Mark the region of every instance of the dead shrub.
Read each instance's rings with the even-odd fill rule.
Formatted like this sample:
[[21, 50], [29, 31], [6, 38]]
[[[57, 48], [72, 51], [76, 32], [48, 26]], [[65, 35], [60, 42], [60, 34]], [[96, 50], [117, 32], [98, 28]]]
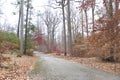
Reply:
[[83, 57], [87, 54], [87, 50], [86, 46], [82, 45], [75, 45], [73, 48], [73, 52], [74, 52], [73, 56], [78, 57]]
[[27, 49], [26, 51], [26, 55], [31, 56], [33, 56], [33, 51], [35, 50], [31, 49]]

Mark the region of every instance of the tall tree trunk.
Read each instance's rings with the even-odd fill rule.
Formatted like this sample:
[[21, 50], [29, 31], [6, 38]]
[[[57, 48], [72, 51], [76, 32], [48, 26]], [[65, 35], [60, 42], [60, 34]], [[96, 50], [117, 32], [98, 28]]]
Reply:
[[[119, 9], [119, 6], [120, 0], [116, 0], [114, 1], [115, 5], [115, 12], [116, 14]], [[120, 21], [116, 21], [116, 25], [114, 26], [118, 26], [119, 22]]]
[[[113, 14], [113, 9], [112, 0], [109, 0], [109, 16], [112, 24]], [[110, 53], [113, 58], [114, 51], [114, 47], [113, 49], [114, 44], [112, 43], [113, 41], [111, 39], [110, 48]], [[113, 23], [110, 27], [110, 34], [114, 33], [113, 26], [114, 26]], [[111, 34], [111, 36], [112, 36], [112, 35]]]
[[69, 49], [68, 49], [71, 57], [73, 55], [72, 42], [72, 37], [71, 28], [71, 24], [70, 11], [70, 0], [67, 0], [68, 5], [67, 8], [68, 17], [67, 15], [68, 25], [68, 41], [69, 47], [68, 45]]
[[87, 10], [84, 10], [85, 14], [86, 22], [86, 28], [87, 38], [89, 34], [88, 29], [88, 21]]
[[92, 31], [93, 35], [94, 33], [95, 26], [93, 25], [95, 25], [94, 22], [94, 15], [95, 17], [94, 13], [95, 7], [95, 2], [93, 0], [92, 4], [93, 2], [92, 7], [92, 24], [93, 24], [92, 29], [93, 33]]
[[83, 15], [84, 17], [83, 13], [83, 9], [82, 11], [82, 37], [84, 37], [84, 18]]
[[48, 43], [47, 47], [48, 51], [49, 54], [51, 51], [50, 46], [51, 48], [51, 44], [50, 41], [51, 43], [50, 38], [50, 27], [48, 23], [47, 27], [47, 31], [48, 37], [47, 36]]
[[109, 14], [111, 20], [113, 16], [113, 11], [112, 0], [109, 0]]
[[65, 21], [65, 13], [64, 6], [65, 0], [62, 0], [62, 8], [63, 20], [63, 25], [64, 37], [64, 56], [68, 55], [67, 54], [66, 49], [66, 34]]
[[23, 45], [24, 39], [23, 41], [24, 37], [23, 39], [23, 33], [24, 21], [24, 0], [21, 0], [21, 21], [20, 34], [20, 51], [22, 55], [23, 53]]
[[55, 42], [55, 27], [53, 27], [51, 34], [51, 44], [52, 46]]
[[27, 6], [26, 17], [26, 21], [25, 34], [25, 41], [24, 45], [25, 43], [24, 50], [24, 54], [26, 54], [27, 44], [27, 33], [28, 29], [27, 31], [28, 27], [27, 29], [28, 25], [28, 19], [29, 7], [29, 0], [27, 0]]
[[19, 31], [20, 27], [21, 15], [21, 7], [20, 5], [19, 12], [19, 16], [17, 28], [17, 36], [19, 39]]

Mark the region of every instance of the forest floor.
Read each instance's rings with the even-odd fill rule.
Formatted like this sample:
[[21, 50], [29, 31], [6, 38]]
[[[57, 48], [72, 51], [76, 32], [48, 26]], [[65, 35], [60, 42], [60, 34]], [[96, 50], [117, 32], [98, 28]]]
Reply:
[[63, 54], [59, 55], [55, 54], [57, 53], [51, 53], [53, 54], [48, 54], [50, 55], [58, 58], [62, 58], [70, 61], [79, 63], [85, 66], [87, 66], [93, 68], [99, 69], [104, 71], [107, 72], [114, 74], [115, 74], [119, 75], [120, 73], [120, 63], [106, 62], [101, 61], [99, 58], [94, 58], [96, 57], [90, 58], [84, 58], [76, 57], [64, 56]]
[[0, 80], [28, 80], [26, 76], [26, 74], [30, 71], [31, 71], [32, 68], [36, 61], [36, 57], [28, 56], [16, 57], [16, 55], [5, 54], [6, 57], [7, 55], [10, 59], [6, 62], [4, 62], [1, 64], [5, 66], [4, 67], [0, 67]]

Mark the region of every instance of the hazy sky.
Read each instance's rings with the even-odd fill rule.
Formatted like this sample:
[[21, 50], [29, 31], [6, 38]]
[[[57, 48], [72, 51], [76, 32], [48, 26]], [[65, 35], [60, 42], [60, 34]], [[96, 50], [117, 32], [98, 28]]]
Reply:
[[[2, 6], [1, 9], [4, 14], [2, 16], [0, 20], [2, 22], [6, 21], [6, 22], [11, 24], [14, 25], [16, 24], [18, 17], [18, 15], [14, 15], [13, 16], [13, 12], [16, 12], [18, 14], [18, 11], [15, 5], [14, 5], [10, 3], [14, 3], [17, 1], [15, 0], [6, 0]], [[41, 12], [44, 8], [42, 7], [47, 4], [47, 0], [32, 0], [33, 4], [33, 6], [35, 9], [36, 10], [41, 10]], [[3, 1], [4, 1], [5, 0], [3, 0]]]
[[[3, 3], [5, 4], [2, 4], [2, 7], [0, 7], [2, 11], [4, 14], [3, 14], [1, 18], [0, 16], [0, 22], [5, 22], [9, 23], [13, 25], [17, 24], [18, 19], [18, 9], [15, 7], [16, 6], [10, 3], [14, 3], [18, 0], [2, 0], [3, 1], [7, 1]], [[44, 4], [45, 6], [48, 2], [48, 0], [32, 0], [33, 6], [35, 10], [34, 13], [35, 15], [36, 11], [40, 10], [41, 11], [45, 10], [44, 9]], [[17, 14], [17, 15], [13, 15], [13, 12], [16, 12]], [[89, 18], [91, 16], [90, 14]], [[102, 0], [97, 0], [100, 1]], [[1, 1], [1, 0], [0, 0], [0, 1]]]

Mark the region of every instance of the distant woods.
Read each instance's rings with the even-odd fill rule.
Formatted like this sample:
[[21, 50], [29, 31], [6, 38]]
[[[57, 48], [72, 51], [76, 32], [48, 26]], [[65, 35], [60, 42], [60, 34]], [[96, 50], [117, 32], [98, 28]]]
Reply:
[[[95, 0], [79, 0], [81, 1], [73, 0], [74, 1], [66, 0], [56, 0], [52, 1], [49, 1], [48, 5], [45, 6], [45, 12], [39, 14], [41, 15], [38, 16], [41, 16], [41, 21], [44, 24], [39, 27], [47, 26], [43, 29], [46, 29], [47, 33], [43, 31], [41, 32], [46, 34], [46, 38], [48, 41], [48, 46], [53, 43], [59, 48], [63, 51], [64, 55], [68, 55], [75, 56], [75, 55], [80, 56], [98, 56], [105, 59], [111, 57], [111, 60], [116, 61], [114, 60], [119, 59], [115, 56], [119, 55], [120, 42], [119, 33], [119, 0]], [[57, 24], [57, 22], [52, 22], [52, 19], [57, 20], [53, 18], [56, 18], [60, 20], [59, 24]], [[52, 30], [53, 26], [56, 23], [56, 29], [56, 30]], [[58, 33], [59, 34], [54, 34], [54, 40], [52, 35], [52, 31], [56, 31], [53, 33]], [[54, 17], [54, 16], [56, 13], [56, 11], [59, 16]], [[59, 27], [59, 31], [57, 31], [57, 27], [58, 29]], [[97, 52], [98, 49], [101, 52]]]
[[[20, 40], [21, 46], [21, 53], [24, 53], [22, 52], [26, 50], [24, 49], [23, 48], [24, 44], [26, 44], [26, 39], [31, 38], [29, 39], [34, 38], [34, 33], [41, 34], [44, 39], [46, 42], [46, 49], [44, 48], [46, 52], [52, 52], [51, 47], [52, 46], [53, 46], [60, 50], [66, 57], [66, 55], [83, 57], [84, 56], [90, 57], [91, 56], [97, 56], [102, 58], [103, 59], [109, 59], [109, 58], [113, 61], [119, 61], [118, 55], [119, 57], [120, 53], [120, 30], [119, 25], [120, 15], [119, 17], [120, 11], [119, 5], [120, 1], [118, 0], [52, 0], [48, 0], [48, 3], [44, 5], [45, 6], [39, 9], [41, 10], [36, 10], [32, 5], [32, 0], [21, 0], [16, 2], [19, 10], [19, 17], [18, 21], [17, 34]], [[41, 45], [37, 45], [37, 47], [43, 46]], [[24, 36], [24, 32], [25, 30], [25, 34]]]

